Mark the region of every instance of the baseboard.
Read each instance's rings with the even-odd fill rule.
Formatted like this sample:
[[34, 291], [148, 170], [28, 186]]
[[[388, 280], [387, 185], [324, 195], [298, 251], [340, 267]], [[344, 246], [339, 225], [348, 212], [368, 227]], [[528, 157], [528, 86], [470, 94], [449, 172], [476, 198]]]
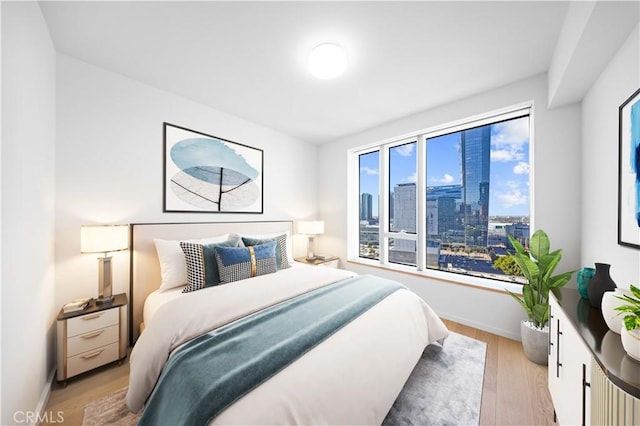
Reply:
[[485, 324], [472, 321], [467, 320], [469, 319], [459, 317], [454, 315], [442, 314], [438, 315], [443, 318], [454, 322], [472, 327], [481, 330], [504, 337], [514, 340], [521, 341], [521, 337], [519, 333], [514, 333], [508, 330], [500, 328], [489, 327]]
[[39, 421], [44, 419], [48, 419], [49, 416], [45, 412], [49, 398], [51, 394], [52, 387], [56, 376], [56, 368], [54, 367], [50, 374], [42, 392], [36, 409], [36, 413], [38, 413], [37, 419], [36, 423], [32, 423], [31, 426], [39, 426], [40, 422]]

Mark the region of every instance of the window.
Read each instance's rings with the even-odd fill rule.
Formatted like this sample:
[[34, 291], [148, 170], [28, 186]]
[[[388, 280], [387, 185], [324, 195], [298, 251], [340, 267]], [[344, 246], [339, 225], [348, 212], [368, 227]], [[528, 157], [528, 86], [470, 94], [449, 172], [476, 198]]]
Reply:
[[526, 244], [529, 236], [530, 210], [529, 182], [530, 178], [530, 106], [416, 134], [407, 138], [385, 142], [363, 150], [353, 151], [358, 160], [358, 258], [391, 267], [410, 268], [420, 271], [437, 271], [519, 283], [523, 278], [510, 274], [509, 261], [505, 256], [510, 248], [509, 234]]

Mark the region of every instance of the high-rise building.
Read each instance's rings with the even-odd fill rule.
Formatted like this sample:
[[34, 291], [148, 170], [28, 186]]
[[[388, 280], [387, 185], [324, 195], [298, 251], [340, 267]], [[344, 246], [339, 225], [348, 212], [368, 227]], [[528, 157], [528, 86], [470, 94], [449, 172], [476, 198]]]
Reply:
[[491, 126], [484, 126], [467, 130], [462, 132], [460, 141], [463, 184], [463, 195], [462, 199], [466, 240], [466, 246], [481, 246], [486, 247], [488, 230], [489, 196], [490, 168], [490, 152]]
[[373, 205], [372, 207], [373, 200], [373, 196], [368, 193], [361, 193], [360, 210], [360, 215], [359, 219], [362, 221], [371, 221], [373, 218], [372, 211], [373, 213]]
[[402, 184], [398, 184], [394, 189], [394, 222], [393, 231], [403, 231], [409, 233], [416, 233], [416, 183], [404, 183]]

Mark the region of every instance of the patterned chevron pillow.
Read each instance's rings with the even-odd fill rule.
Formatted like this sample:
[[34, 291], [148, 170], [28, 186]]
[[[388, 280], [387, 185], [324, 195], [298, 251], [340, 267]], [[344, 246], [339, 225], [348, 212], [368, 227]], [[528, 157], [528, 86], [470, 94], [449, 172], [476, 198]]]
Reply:
[[228, 283], [257, 276], [277, 272], [276, 258], [275, 254], [277, 245], [276, 241], [271, 241], [266, 243], [258, 245], [246, 247], [223, 247], [219, 246], [215, 248], [215, 252], [219, 273], [220, 283]]

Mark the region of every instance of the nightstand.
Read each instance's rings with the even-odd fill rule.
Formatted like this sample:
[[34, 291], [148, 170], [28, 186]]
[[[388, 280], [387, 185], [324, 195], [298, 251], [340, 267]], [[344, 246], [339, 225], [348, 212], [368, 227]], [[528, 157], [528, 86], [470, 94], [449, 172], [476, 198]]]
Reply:
[[333, 256], [325, 259], [316, 258], [315, 260], [308, 260], [304, 257], [295, 258], [294, 260], [301, 263], [314, 266], [321, 266], [333, 268], [339, 268], [339, 257]]
[[125, 293], [115, 295], [113, 302], [108, 304], [97, 305], [93, 299], [89, 306], [82, 311], [65, 313], [61, 310], [57, 318], [57, 380], [66, 383], [69, 378], [94, 369], [126, 357], [127, 343], [127, 307], [128, 301]]

